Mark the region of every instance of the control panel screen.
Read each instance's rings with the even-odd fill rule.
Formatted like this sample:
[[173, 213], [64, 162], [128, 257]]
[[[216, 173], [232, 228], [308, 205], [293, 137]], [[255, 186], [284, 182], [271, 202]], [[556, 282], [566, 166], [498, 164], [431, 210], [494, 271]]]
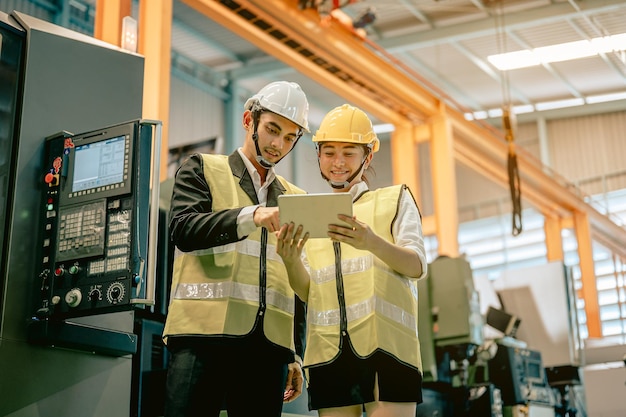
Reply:
[[123, 182], [125, 167], [125, 160], [126, 154], [125, 149], [126, 143], [125, 136], [119, 136], [102, 141], [78, 146], [75, 148], [74, 167], [72, 186], [72, 192], [77, 192], [95, 188], [104, 187]]
[[537, 380], [542, 382], [543, 378], [542, 377], [542, 364], [539, 362], [537, 362], [530, 360], [527, 363], [527, 368], [528, 378], [533, 380]]

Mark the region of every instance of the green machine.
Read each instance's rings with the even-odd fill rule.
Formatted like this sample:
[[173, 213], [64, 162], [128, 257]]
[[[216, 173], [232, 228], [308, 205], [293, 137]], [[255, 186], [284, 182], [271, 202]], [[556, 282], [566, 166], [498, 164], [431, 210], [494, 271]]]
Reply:
[[473, 277], [469, 262], [462, 258], [439, 257], [428, 266], [429, 271], [426, 279], [420, 281], [418, 288], [419, 292], [419, 330], [425, 381], [441, 381], [447, 378], [441, 374], [442, 361], [448, 355], [452, 361], [460, 362], [470, 356], [474, 349], [483, 343], [483, 329], [484, 321], [480, 311], [479, 295], [474, 286]]
[[[474, 387], [470, 387], [470, 362], [478, 347], [483, 344], [483, 333], [484, 321], [480, 311], [479, 294], [475, 288], [472, 272], [468, 261], [462, 258], [454, 258], [441, 256], [428, 265], [428, 276], [418, 283], [419, 300], [418, 323], [423, 369], [423, 386], [424, 402], [417, 407], [417, 416], [442, 416], [489, 415], [492, 402], [490, 398], [485, 399], [472, 394]], [[485, 392], [490, 393], [492, 387], [485, 387]], [[476, 396], [476, 401], [471, 401]]]

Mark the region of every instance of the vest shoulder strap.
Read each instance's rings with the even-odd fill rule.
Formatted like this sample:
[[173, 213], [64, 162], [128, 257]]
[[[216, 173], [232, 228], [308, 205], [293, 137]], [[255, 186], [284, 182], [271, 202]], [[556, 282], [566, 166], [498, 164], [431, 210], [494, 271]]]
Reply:
[[287, 181], [286, 179], [279, 175], [276, 175], [276, 177], [287, 191], [287, 194], [306, 194], [306, 192], [302, 189]]
[[204, 176], [211, 190], [220, 190], [219, 193], [212, 193], [213, 205], [213, 209], [229, 208], [236, 204], [238, 200], [238, 195], [235, 181], [233, 181], [233, 174], [229, 164], [227, 155], [207, 154], [202, 154], [203, 162], [203, 170]]

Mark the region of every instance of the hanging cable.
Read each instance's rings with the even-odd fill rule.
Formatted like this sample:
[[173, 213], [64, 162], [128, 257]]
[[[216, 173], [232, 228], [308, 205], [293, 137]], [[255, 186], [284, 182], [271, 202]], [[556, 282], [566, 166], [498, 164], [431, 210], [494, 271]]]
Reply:
[[512, 204], [512, 234], [515, 236], [519, 235], [522, 231], [522, 219], [521, 196], [521, 191], [518, 166], [517, 161], [517, 157], [515, 149], [513, 130], [511, 127], [507, 127], [506, 125], [512, 125], [511, 114], [507, 106], [503, 108], [503, 124], [505, 124], [506, 139], [508, 143], [508, 156], [507, 163], [509, 186]]
[[[522, 220], [521, 191], [517, 158], [514, 141], [516, 125], [515, 120], [515, 115], [512, 109], [508, 73], [506, 70], [500, 70], [503, 101], [502, 112], [502, 122], [506, 140], [508, 144], [508, 150], [507, 167], [510, 193], [512, 205], [512, 232], [513, 236], [519, 235], [522, 231]], [[498, 10], [495, 11], [496, 32], [499, 52], [504, 54], [507, 50], [506, 45], [506, 36], [504, 20], [504, 12], [502, 6], [502, 1], [500, 1]]]

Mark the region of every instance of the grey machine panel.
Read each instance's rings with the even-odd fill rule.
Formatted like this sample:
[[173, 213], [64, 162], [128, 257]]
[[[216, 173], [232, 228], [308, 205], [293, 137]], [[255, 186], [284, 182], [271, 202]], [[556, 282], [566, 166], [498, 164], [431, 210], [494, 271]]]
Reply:
[[[59, 131], [82, 132], [142, 117], [142, 106], [144, 58], [110, 45], [18, 12], [12, 12], [8, 18], [16, 27], [21, 27], [26, 34], [21, 106], [16, 116], [19, 129], [16, 133], [17, 155], [14, 187], [10, 190], [12, 217], [5, 232], [7, 249], [4, 276], [4, 303], [1, 317], [0, 338], [0, 416], [65, 416], [124, 416], [130, 413], [130, 399], [132, 360], [130, 356], [116, 357], [28, 344], [26, 324], [33, 313], [38, 260], [33, 259], [39, 236], [42, 169], [45, 138]], [[120, 331], [133, 332], [133, 311], [124, 311], [90, 318], [93, 324]]]
[[462, 258], [439, 257], [430, 264], [428, 277], [431, 297], [431, 308], [435, 319], [433, 336], [437, 346], [458, 345], [462, 344], [481, 345], [483, 341], [483, 321], [480, 311], [479, 297], [474, 285], [472, 272], [468, 261]]

